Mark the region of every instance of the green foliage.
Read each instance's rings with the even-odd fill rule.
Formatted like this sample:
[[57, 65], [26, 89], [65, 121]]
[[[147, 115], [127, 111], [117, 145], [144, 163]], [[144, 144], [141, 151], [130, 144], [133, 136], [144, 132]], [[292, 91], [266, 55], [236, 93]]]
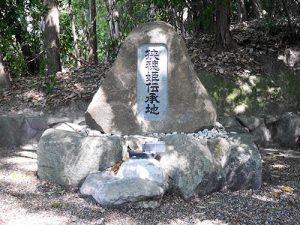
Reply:
[[[213, 27], [213, 21], [215, 10], [215, 3], [223, 3], [228, 0], [207, 1], [189, 0], [120, 0], [116, 1], [115, 11], [119, 14], [116, 17], [119, 28], [120, 34], [117, 39], [110, 37], [109, 17], [110, 17], [106, 4], [108, 0], [96, 1], [97, 9], [97, 29], [98, 49], [97, 53], [100, 60], [110, 60], [115, 58], [121, 44], [132, 29], [142, 23], [160, 20], [167, 22], [173, 25], [178, 32], [183, 35], [192, 36], [200, 32], [211, 32]], [[44, 46], [43, 41], [43, 36], [41, 28], [41, 18], [45, 15], [46, 9], [42, 1], [38, 0], [22, 1], [24, 0], [1, 0], [0, 5], [0, 47], [13, 78], [17, 78], [25, 75], [29, 73], [29, 62], [33, 60], [38, 65], [35, 72], [41, 76], [45, 75], [45, 54], [42, 54]], [[74, 54], [74, 47], [72, 29], [72, 20], [73, 14], [76, 18], [75, 24], [78, 37], [78, 46], [80, 53], [80, 61], [84, 60], [88, 54], [89, 43], [88, 42], [90, 21], [89, 20], [89, 0], [84, 1], [80, 0], [59, 0], [60, 22], [60, 35], [61, 59], [63, 66], [76, 66], [76, 61]], [[264, 28], [268, 31], [272, 32], [274, 25], [274, 21], [279, 21], [278, 16], [283, 16], [282, 4], [281, 0], [261, 0], [262, 9], [266, 11], [265, 22]], [[294, 0], [286, 0], [292, 17], [299, 16]], [[231, 10], [232, 18], [236, 18], [238, 13], [238, 0], [231, 0]], [[25, 53], [29, 49], [31, 53], [30, 59]], [[244, 0], [249, 8], [250, 0]], [[85, 34], [84, 27], [85, 22], [87, 29]]]
[[294, 72], [290, 72], [286, 74], [287, 82], [287, 93], [292, 97], [296, 98], [296, 100], [300, 100], [300, 76], [298, 75]]
[[99, 59], [104, 61], [109, 54], [110, 56], [109, 52], [111, 49], [111, 41], [109, 37], [109, 27], [107, 21], [107, 10], [103, 1], [100, 1], [98, 5], [97, 3], [97, 31], [98, 47], [98, 51], [97, 51]]
[[[155, 20], [155, 18], [152, 18], [150, 14], [151, 12], [151, 1], [144, 0], [138, 1], [134, 1], [120, 0], [118, 3], [118, 8], [120, 8], [119, 16], [120, 26], [120, 30], [122, 34], [122, 40], [124, 40], [130, 31], [138, 25], [144, 23]], [[155, 0], [160, 4], [163, 4], [164, 1]]]
[[267, 32], [271, 32], [273, 29], [275, 25], [273, 19], [269, 17], [265, 17], [263, 21], [264, 21], [264, 27]]
[[16, 42], [14, 38], [10, 36], [2, 36], [0, 40], [0, 47], [1, 49], [4, 54], [3, 60], [8, 64], [8, 67], [12, 76], [12, 77], [17, 78], [21, 77], [21, 76], [25, 71], [25, 64], [22, 53], [20, 51], [20, 47]]
[[44, 8], [41, 2], [37, 0], [28, 1], [24, 2], [19, 0], [6, 0], [0, 2], [0, 47], [4, 55], [4, 57], [13, 78], [17, 78], [22, 75], [27, 73], [27, 63], [30, 59], [26, 58], [23, 52], [30, 48], [32, 54], [37, 54], [40, 50], [41, 36], [39, 20], [40, 22], [40, 16], [44, 13]]
[[61, 61], [66, 65], [71, 65], [75, 63], [75, 59], [71, 57], [73, 53], [74, 45], [73, 47], [72, 31], [71, 27], [72, 17], [68, 11], [68, 5], [63, 5], [60, 9], [60, 31], [61, 29], [60, 36], [61, 58]]
[[57, 88], [58, 84], [57, 80], [55, 75], [50, 75], [52, 76], [47, 77], [47, 82], [46, 82], [44, 87], [43, 90], [45, 93], [45, 94], [49, 95], [47, 94], [52, 94], [55, 89]]

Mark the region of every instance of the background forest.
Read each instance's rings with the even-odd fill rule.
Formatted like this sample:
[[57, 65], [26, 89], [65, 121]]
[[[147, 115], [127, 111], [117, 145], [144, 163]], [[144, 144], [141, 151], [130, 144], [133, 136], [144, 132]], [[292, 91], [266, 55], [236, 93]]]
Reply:
[[[27, 86], [37, 86], [46, 95], [53, 93], [59, 85], [64, 85], [55, 74], [60, 71], [67, 71], [71, 68], [93, 68], [106, 70], [114, 60], [122, 43], [130, 31], [139, 24], [151, 21], [161, 20], [172, 24], [177, 31], [186, 41], [191, 56], [197, 71], [206, 70], [202, 78], [204, 83], [220, 108], [224, 102], [219, 96], [227, 96], [227, 102], [234, 106], [252, 103], [239, 84], [239, 88], [235, 87], [239, 81], [234, 74], [249, 74], [250, 68], [255, 70], [256, 66], [253, 57], [247, 58], [247, 55], [262, 56], [278, 56], [283, 52], [283, 61], [294, 68], [300, 58], [300, 54], [297, 50], [299, 43], [300, 0], [171, 0], [66, 0], [1, 0], [0, 7], [0, 87], [9, 87], [11, 83], [16, 83], [30, 77], [30, 82]], [[260, 81], [267, 96], [272, 97], [276, 96], [285, 89], [287, 93], [292, 93], [291, 102], [298, 102], [300, 94], [295, 85], [300, 81], [298, 70], [291, 70], [287, 75], [288, 83], [279, 90], [277, 84], [273, 85], [265, 84], [272, 81]], [[211, 71], [213, 75], [222, 75], [222, 85], [210, 73], [208, 81], [204, 75]], [[234, 84], [223, 83], [224, 79], [234, 80]], [[280, 83], [287, 78], [277, 77], [275, 82]], [[255, 104], [263, 107], [256, 97]], [[248, 77], [248, 83], [255, 82]], [[270, 61], [265, 57], [263, 61]], [[213, 83], [220, 86], [209, 85]], [[256, 87], [255, 92], [260, 90]]]

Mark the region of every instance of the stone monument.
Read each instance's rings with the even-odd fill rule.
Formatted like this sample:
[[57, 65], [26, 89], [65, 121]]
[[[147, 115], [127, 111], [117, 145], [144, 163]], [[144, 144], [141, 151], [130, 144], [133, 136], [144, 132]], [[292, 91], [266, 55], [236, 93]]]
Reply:
[[122, 47], [114, 64], [95, 95], [86, 112], [86, 119], [87, 125], [94, 129], [107, 133], [120, 134], [139, 134], [177, 132], [193, 132], [204, 127], [213, 126], [216, 120], [216, 109], [210, 97], [195, 72], [189, 57], [183, 40], [168, 23], [160, 22], [152, 22], [140, 26], [135, 29], [129, 34]]

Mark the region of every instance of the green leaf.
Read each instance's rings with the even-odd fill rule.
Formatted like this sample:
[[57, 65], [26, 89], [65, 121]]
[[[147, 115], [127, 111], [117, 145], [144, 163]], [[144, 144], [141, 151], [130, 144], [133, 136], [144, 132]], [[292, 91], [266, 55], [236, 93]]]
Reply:
[[291, 193], [293, 193], [294, 189], [290, 187], [286, 186], [284, 186], [280, 188], [280, 190]]

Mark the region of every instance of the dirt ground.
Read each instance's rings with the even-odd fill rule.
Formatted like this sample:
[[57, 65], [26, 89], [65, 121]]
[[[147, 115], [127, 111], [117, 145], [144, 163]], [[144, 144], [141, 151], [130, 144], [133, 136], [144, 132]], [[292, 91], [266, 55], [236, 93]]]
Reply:
[[97, 224], [206, 224], [300, 224], [300, 152], [286, 149], [261, 149], [263, 160], [263, 184], [260, 190], [248, 190], [235, 192], [215, 193], [202, 197], [198, 197], [187, 203], [179, 197], [175, 197], [168, 194], [165, 195], [159, 208], [153, 210], [143, 209], [106, 209], [91, 201], [80, 196], [77, 188], [65, 187], [48, 183], [37, 178], [37, 164], [36, 145], [27, 145], [19, 148], [9, 149], [0, 148], [0, 224]]

